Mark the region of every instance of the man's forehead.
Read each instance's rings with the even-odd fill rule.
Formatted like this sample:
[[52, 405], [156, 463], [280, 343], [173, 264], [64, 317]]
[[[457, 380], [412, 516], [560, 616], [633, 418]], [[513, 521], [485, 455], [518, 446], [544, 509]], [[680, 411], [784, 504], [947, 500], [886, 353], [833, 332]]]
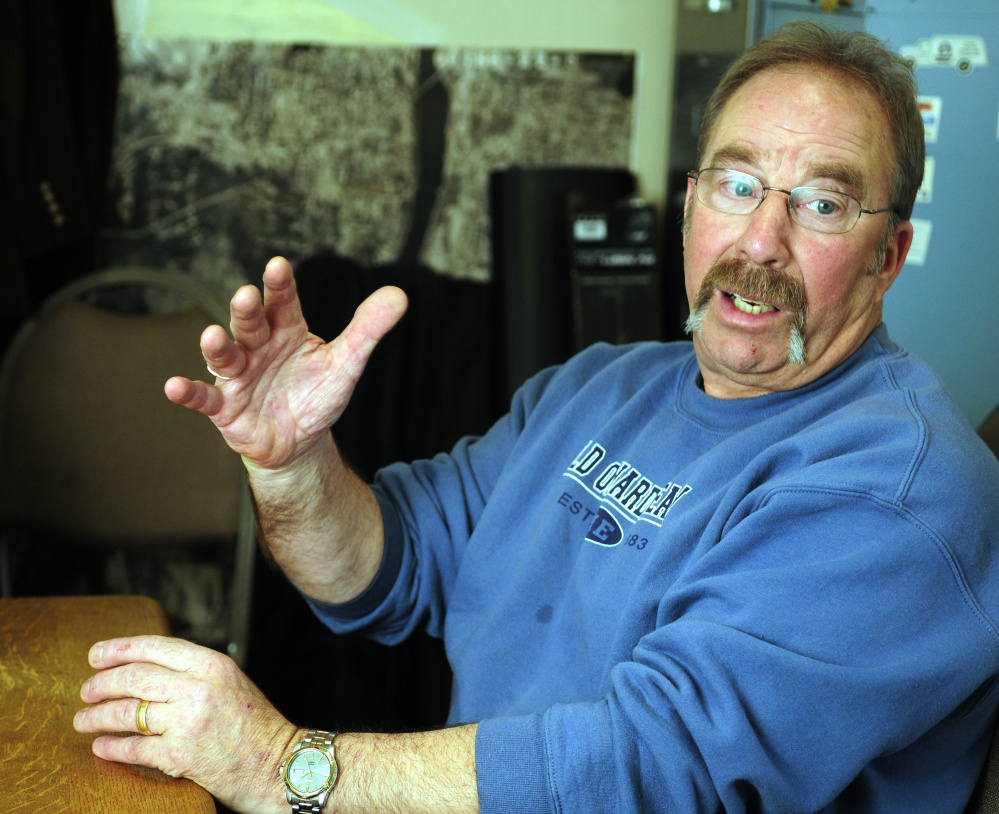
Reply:
[[[806, 186], [810, 179], [824, 178], [843, 186], [859, 197], [869, 186], [868, 173], [883, 168], [881, 160], [875, 157], [892, 148], [887, 131], [887, 117], [874, 94], [854, 78], [832, 71], [796, 65], [764, 70], [743, 82], [726, 102], [713, 127], [702, 166], [732, 166], [751, 172], [775, 165], [793, 150], [797, 161], [795, 182]], [[829, 113], [833, 108], [843, 112], [838, 115]]]
[[[815, 160], [805, 164], [795, 185], [809, 185], [820, 179], [834, 182], [852, 194], [861, 197], [866, 191], [864, 175], [858, 167], [848, 162], [827, 160]], [[733, 141], [719, 146], [708, 154], [705, 166], [742, 169], [752, 174], [755, 169], [766, 166], [768, 158], [773, 159], [767, 153], [749, 142]]]

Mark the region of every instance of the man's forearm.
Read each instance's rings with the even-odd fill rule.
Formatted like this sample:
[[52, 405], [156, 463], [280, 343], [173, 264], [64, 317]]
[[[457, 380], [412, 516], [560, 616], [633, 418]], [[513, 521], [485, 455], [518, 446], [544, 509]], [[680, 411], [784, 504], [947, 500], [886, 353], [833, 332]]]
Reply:
[[364, 811], [382, 814], [478, 814], [479, 810], [475, 765], [476, 724], [435, 731], [392, 735], [343, 733], [336, 738], [335, 745], [340, 776], [325, 806], [325, 814], [359, 814]]
[[371, 583], [380, 565], [384, 544], [381, 514], [372, 491], [342, 460], [330, 434], [326, 435], [308, 454], [282, 470], [268, 470], [246, 463], [250, 487], [254, 498], [263, 547], [298, 588], [309, 596], [322, 601], [340, 603], [355, 598]]

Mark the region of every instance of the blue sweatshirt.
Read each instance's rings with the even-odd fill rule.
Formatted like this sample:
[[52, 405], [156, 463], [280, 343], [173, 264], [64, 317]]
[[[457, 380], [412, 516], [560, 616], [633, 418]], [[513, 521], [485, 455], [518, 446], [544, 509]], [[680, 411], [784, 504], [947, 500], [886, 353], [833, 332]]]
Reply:
[[987, 752], [999, 694], [999, 464], [972, 432], [929, 368], [892, 343], [882, 326], [840, 367], [801, 389], [747, 399], [715, 400], [698, 387], [699, 370], [690, 343], [596, 346], [530, 380], [515, 397], [510, 413], [482, 437], [463, 439], [449, 455], [383, 469], [373, 484], [386, 522], [386, 553], [377, 579], [363, 596], [346, 605], [313, 607], [334, 631], [363, 631], [384, 642], [398, 642], [419, 626], [443, 638], [454, 675], [450, 723], [479, 722], [476, 757], [481, 808], [487, 814], [598, 812], [961, 812]]

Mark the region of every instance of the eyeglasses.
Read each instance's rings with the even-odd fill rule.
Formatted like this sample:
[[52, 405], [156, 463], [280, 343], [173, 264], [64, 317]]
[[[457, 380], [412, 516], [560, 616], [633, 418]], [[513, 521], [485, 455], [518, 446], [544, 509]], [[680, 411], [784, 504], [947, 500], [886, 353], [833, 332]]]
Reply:
[[787, 209], [794, 222], [810, 230], [830, 234], [846, 233], [854, 227], [862, 214], [876, 214], [893, 211], [893, 207], [875, 210], [863, 209], [859, 200], [845, 193], [816, 187], [799, 187], [789, 190], [765, 186], [761, 180], [747, 173], [723, 168], [706, 168], [686, 174], [694, 181], [698, 200], [707, 207], [726, 214], [749, 215], [761, 205], [768, 191], [776, 191], [787, 195]]

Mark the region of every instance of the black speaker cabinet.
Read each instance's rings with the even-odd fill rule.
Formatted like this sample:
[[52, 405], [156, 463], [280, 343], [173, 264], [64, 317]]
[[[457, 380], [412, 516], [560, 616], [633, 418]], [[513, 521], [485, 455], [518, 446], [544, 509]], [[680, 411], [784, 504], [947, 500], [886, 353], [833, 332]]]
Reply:
[[505, 409], [514, 391], [531, 375], [550, 365], [562, 363], [577, 350], [577, 332], [574, 328], [571, 235], [572, 212], [611, 204], [635, 193], [635, 178], [628, 169], [564, 168], [513, 168], [492, 173], [490, 181], [490, 198], [496, 338], [496, 400], [498, 409]]

